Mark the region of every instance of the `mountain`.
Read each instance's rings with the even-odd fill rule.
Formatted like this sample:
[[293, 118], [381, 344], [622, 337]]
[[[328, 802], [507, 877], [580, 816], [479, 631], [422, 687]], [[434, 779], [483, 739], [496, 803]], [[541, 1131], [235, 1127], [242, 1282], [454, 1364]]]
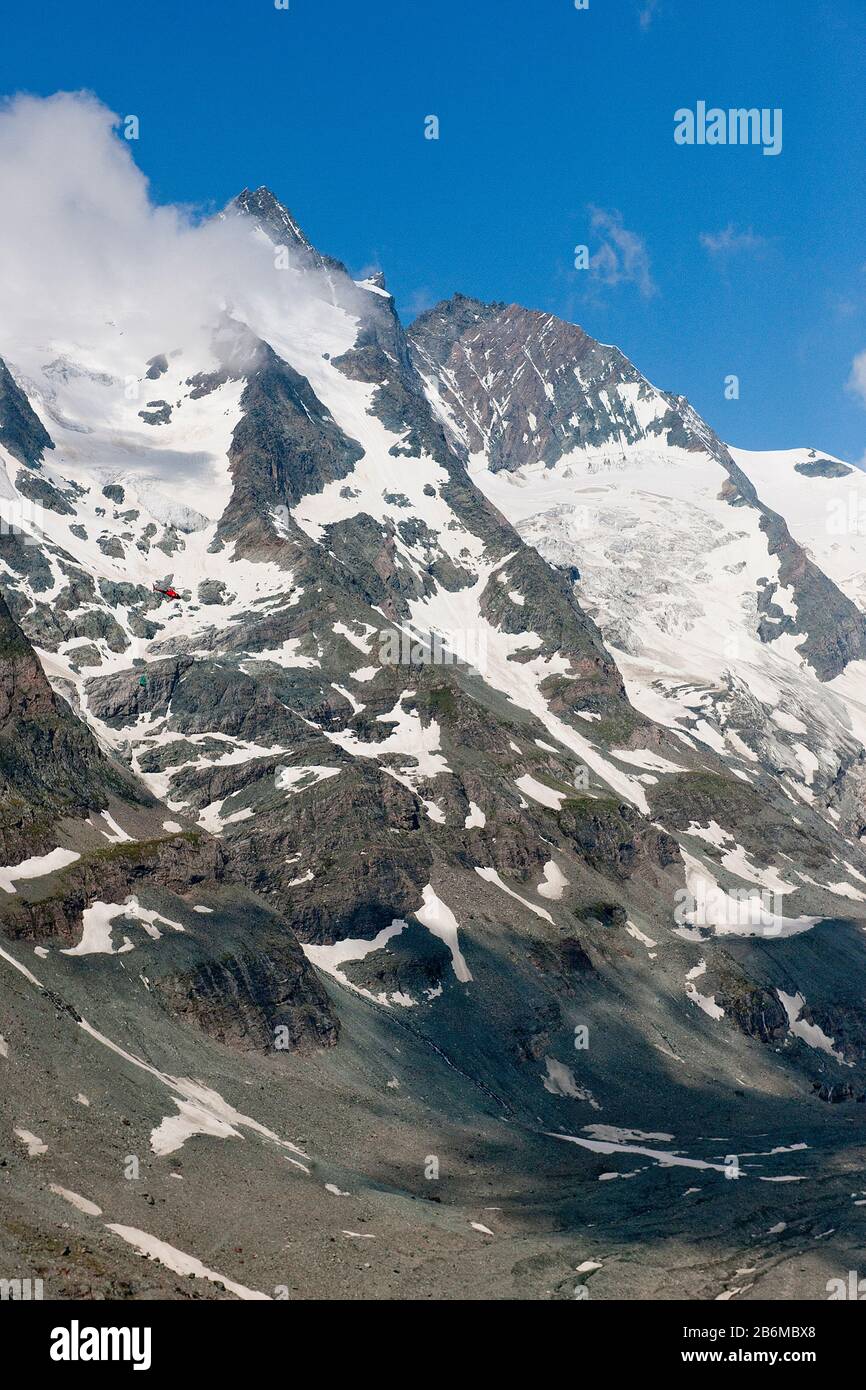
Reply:
[[0, 700], [0, 823], [8, 865], [0, 870], [4, 1185], [0, 1246], [6, 1265], [45, 1278], [49, 1296], [543, 1298], [603, 1297], [823, 1297], [827, 1272], [852, 1267], [864, 1223], [852, 1192], [866, 1093], [863, 680], [866, 628], [853, 514], [860, 475], [815, 450], [768, 458], [730, 449], [681, 398], [656, 390], [620, 352], [545, 314], [455, 296], [404, 330], [381, 275], [355, 282], [338, 260], [320, 254], [272, 192], [245, 190], [222, 215], [258, 256], [255, 284], [190, 342], [146, 339], [131, 310], [79, 342], [0, 342]]

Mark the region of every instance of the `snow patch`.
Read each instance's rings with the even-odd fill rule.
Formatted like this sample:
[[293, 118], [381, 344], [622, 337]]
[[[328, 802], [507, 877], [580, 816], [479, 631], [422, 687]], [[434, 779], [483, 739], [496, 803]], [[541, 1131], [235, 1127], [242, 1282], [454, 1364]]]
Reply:
[[557, 901], [561, 899], [565, 889], [568, 885], [568, 881], [554, 860], [550, 859], [544, 864], [544, 877], [537, 889], [539, 895], [549, 900]]
[[25, 1129], [16, 1127], [13, 1132], [27, 1149], [29, 1157], [41, 1156], [47, 1152], [48, 1145], [37, 1136]]
[[192, 1277], [223, 1285], [227, 1291], [244, 1301], [270, 1300], [270, 1295], [248, 1288], [208, 1268], [198, 1259], [175, 1248], [163, 1241], [136, 1228], [117, 1224], [107, 1224], [106, 1228], [137, 1249], [142, 1254], [166, 1267], [181, 1277]]
[[415, 911], [414, 915], [432, 934], [442, 940], [451, 952], [453, 970], [458, 980], [463, 983], [469, 983], [473, 978], [466, 964], [458, 943], [458, 924], [451, 910], [434, 892], [432, 885], [428, 884], [423, 891], [423, 906]]
[[58, 848], [45, 855], [32, 857], [16, 865], [0, 868], [0, 889], [11, 894], [16, 894], [15, 882], [38, 879], [59, 870], [80, 859], [80, 853]]
[[528, 773], [515, 780], [515, 784], [523, 793], [543, 806], [558, 812], [563, 804], [568, 798], [568, 793], [560, 792], [539, 781]]
[[491, 867], [482, 868], [476, 866], [475, 871], [481, 878], [497, 887], [539, 917], [553, 925], [553, 920], [548, 911], [533, 904], [515, 892], [503, 882], [497, 870]]

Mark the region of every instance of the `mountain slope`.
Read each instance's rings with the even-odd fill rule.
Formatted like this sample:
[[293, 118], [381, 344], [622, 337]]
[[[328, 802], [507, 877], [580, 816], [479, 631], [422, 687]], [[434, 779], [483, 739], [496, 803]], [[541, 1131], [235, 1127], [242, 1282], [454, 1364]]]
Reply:
[[[0, 417], [0, 591], [54, 687], [52, 711], [120, 786], [103, 831], [98, 799], [60, 817], [39, 852], [65, 848], [81, 860], [42, 866], [0, 893], [10, 1090], [6, 1130], [40, 1136], [48, 1151], [15, 1159], [6, 1249], [19, 1258], [70, 1215], [40, 1188], [35, 1163], [119, 1224], [168, 1242], [247, 1290], [357, 1295], [574, 1297], [575, 1267], [599, 1254], [594, 1296], [663, 1287], [671, 1296], [718, 1297], [737, 1267], [755, 1264], [754, 1297], [809, 1290], [825, 1259], [848, 1260], [860, 1233], [850, 1194], [866, 1080], [862, 910], [866, 864], [858, 833], [864, 754], [851, 703], [836, 687], [856, 674], [864, 624], [854, 596], [808, 556], [732, 454], [681, 399], [657, 393], [619, 353], [546, 316], [457, 298], [404, 332], [381, 278], [358, 282], [312, 247], [292, 215], [265, 189], [230, 206], [261, 259], [262, 283], [194, 343], [138, 341], [132, 318], [80, 347], [0, 342], [8, 370]], [[161, 1269], [122, 1259], [103, 1221], [95, 1287], [183, 1293]], [[156, 1210], [121, 1175], [123, 1153], [139, 1154]], [[46, 1072], [65, 1132], [31, 1098]], [[813, 1232], [835, 1223], [839, 1235], [814, 1256]], [[99, 1114], [72, 1097], [99, 1087]], [[256, 1247], [253, 1281], [237, 1247]], [[731, 1153], [744, 1180], [724, 1181]], [[358, 1287], [358, 1248], [372, 1268]], [[96, 1218], [78, 1211], [83, 1242]]]
[[[458, 299], [425, 313], [409, 332], [420, 371], [425, 372], [432, 400], [469, 454], [472, 478], [548, 559], [581, 575], [574, 588], [612, 646], [634, 703], [648, 716], [739, 761], [744, 776], [755, 761], [783, 776], [788, 795], [811, 801], [829, 793], [857, 753], [861, 730], [858, 699], [847, 705], [836, 694], [856, 680], [864, 654], [864, 614], [844, 573], [856, 570], [857, 540], [843, 523], [856, 503], [857, 475], [834, 460], [793, 474], [800, 487], [795, 507], [790, 486], [750, 456], [730, 452], [682, 399], [655, 390], [620, 353], [545, 315]], [[843, 517], [841, 542], [815, 547], [816, 533], [834, 505]], [[796, 529], [792, 537], [782, 512], [789, 504]], [[744, 470], [755, 463], [757, 486]], [[515, 366], [522, 345], [527, 356]]]
[[[167, 1007], [219, 1036], [229, 1036], [241, 1046], [271, 1047], [273, 1025], [285, 1025], [293, 1044], [334, 1040], [336, 1033], [329, 1006], [287, 926], [247, 895], [235, 892], [229, 917], [242, 910], [249, 914], [246, 933], [239, 937], [221, 922], [209, 923], [206, 937], [184, 898], [209, 886], [218, 890], [227, 878], [225, 857], [210, 837], [165, 820], [165, 811], [133, 776], [99, 749], [90, 732], [52, 691], [32, 648], [0, 599], [0, 845], [4, 866], [0, 871], [0, 929], [18, 943], [36, 943], [43, 958], [49, 954], [42, 943], [51, 941], [68, 956], [114, 955], [136, 948], [123, 928], [145, 929], [145, 940], [135, 942], [146, 957], [164, 934], [156, 923], [182, 935], [183, 941], [156, 950], [150, 983]], [[220, 974], [238, 976], [229, 993], [219, 985]], [[186, 926], [164, 914], [165, 905], [187, 919]]]

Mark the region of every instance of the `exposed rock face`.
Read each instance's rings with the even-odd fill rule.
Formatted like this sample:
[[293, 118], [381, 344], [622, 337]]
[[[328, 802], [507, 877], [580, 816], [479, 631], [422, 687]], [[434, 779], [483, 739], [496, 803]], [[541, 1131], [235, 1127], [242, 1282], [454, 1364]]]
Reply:
[[[408, 336], [420, 374], [433, 378], [449, 416], [456, 422], [471, 453], [487, 452], [491, 469], [514, 469], [530, 462], [554, 463], [571, 449], [623, 440], [631, 443], [645, 436], [639, 414], [640, 402], [655, 395], [642, 376], [617, 349], [599, 344], [578, 327], [551, 316], [514, 305], [486, 304], [458, 295], [421, 315], [412, 325]], [[675, 425], [662, 419], [654, 428], [660, 437]], [[624, 385], [634, 388], [631, 395], [618, 389]]]
[[772, 1045], [779, 1043], [788, 1033], [787, 1015], [775, 993], [752, 982], [738, 972], [723, 971], [720, 985], [714, 988], [713, 997], [716, 1003], [744, 1034], [765, 1044]]
[[857, 842], [866, 832], [866, 751], [859, 750], [856, 754], [841, 764], [837, 775], [827, 794], [827, 806], [840, 817], [840, 825], [844, 833]]
[[223, 518], [219, 533], [221, 541], [246, 537], [249, 545], [258, 539], [261, 525], [273, 508], [294, 506], [306, 493], [319, 491], [326, 482], [346, 477], [363, 452], [358, 443], [345, 436], [312, 392], [308, 381], [263, 345], [262, 364], [249, 380], [242, 400], [243, 418], [233, 436], [230, 459], [235, 485], [230, 505]]
[[837, 460], [821, 459], [817, 458], [794, 464], [796, 471], [808, 477], [822, 477], [835, 478], [849, 476], [854, 471], [846, 465]]
[[165, 354], [159, 354], [147, 360], [147, 367], [146, 378], [152, 380], [156, 380], [168, 370], [168, 360]]
[[34, 468], [39, 466], [45, 451], [54, 448], [51, 438], [32, 408], [26, 396], [12, 377], [5, 362], [0, 357], [0, 444], [23, 465]]
[[[574, 589], [565, 576], [551, 569], [529, 546], [522, 548], [500, 572], [502, 581], [489, 585], [482, 599], [482, 612], [506, 632], [532, 631], [543, 635], [543, 643], [531, 653], [552, 658], [558, 656], [570, 658], [570, 674], [552, 674], [544, 686], [553, 711], [566, 714], [575, 709], [592, 712], [602, 720], [608, 733], [626, 742], [635, 729], [646, 723], [628, 701], [620, 672], [605, 645], [597, 626], [578, 604]], [[524, 601], [517, 605], [510, 595], [517, 591]]]
[[395, 996], [414, 999], [440, 993], [451, 972], [450, 956], [446, 946], [416, 924], [412, 924], [390, 943], [388, 949], [369, 953], [360, 961], [348, 963], [342, 973], [357, 987], [366, 990], [375, 997], [389, 998]]
[[335, 1046], [339, 1033], [339, 1024], [324, 991], [287, 925], [254, 904], [239, 897], [226, 903], [227, 916], [243, 922], [243, 930], [207, 920], [207, 940], [174, 939], [171, 959], [157, 956], [152, 967], [152, 986], [170, 1014], [229, 1047], [275, 1055]]
[[267, 187], [262, 186], [256, 190], [245, 189], [230, 203], [230, 210], [252, 218], [266, 233], [275, 245], [290, 248], [294, 256], [302, 266], [326, 271], [330, 268], [340, 271], [344, 270], [341, 264], [329, 257], [321, 255], [309, 241], [290, 212]]
[[155, 888], [163, 888], [175, 895], [182, 895], [204, 884], [220, 884], [226, 876], [226, 855], [219, 843], [197, 831], [158, 840], [125, 842], [94, 850], [53, 876], [53, 886], [46, 893], [44, 885], [35, 898], [19, 892], [12, 903], [4, 903], [3, 929], [13, 939], [44, 943], [55, 939], [68, 948], [80, 939], [83, 911], [94, 901], [123, 902], [129, 895]]
[[630, 877], [643, 862], [663, 868], [679, 861], [679, 845], [672, 836], [647, 824], [630, 806], [598, 798], [575, 798], [565, 802], [559, 816], [560, 827], [590, 865], [618, 879]]
[[26, 856], [23, 850], [48, 845], [53, 825], [63, 817], [87, 815], [91, 810], [103, 810], [111, 794], [147, 798], [143, 789], [136, 789], [130, 778], [99, 751], [91, 735], [53, 693], [37, 658], [0, 597], [0, 858], [9, 863]]

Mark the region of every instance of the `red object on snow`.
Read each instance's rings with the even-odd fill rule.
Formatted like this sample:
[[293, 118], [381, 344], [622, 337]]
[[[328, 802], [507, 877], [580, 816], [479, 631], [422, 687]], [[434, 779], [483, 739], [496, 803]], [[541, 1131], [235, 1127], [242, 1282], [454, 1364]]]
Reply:
[[174, 588], [170, 587], [163, 589], [158, 586], [154, 585], [154, 591], [170, 599], [180, 599], [181, 596]]

